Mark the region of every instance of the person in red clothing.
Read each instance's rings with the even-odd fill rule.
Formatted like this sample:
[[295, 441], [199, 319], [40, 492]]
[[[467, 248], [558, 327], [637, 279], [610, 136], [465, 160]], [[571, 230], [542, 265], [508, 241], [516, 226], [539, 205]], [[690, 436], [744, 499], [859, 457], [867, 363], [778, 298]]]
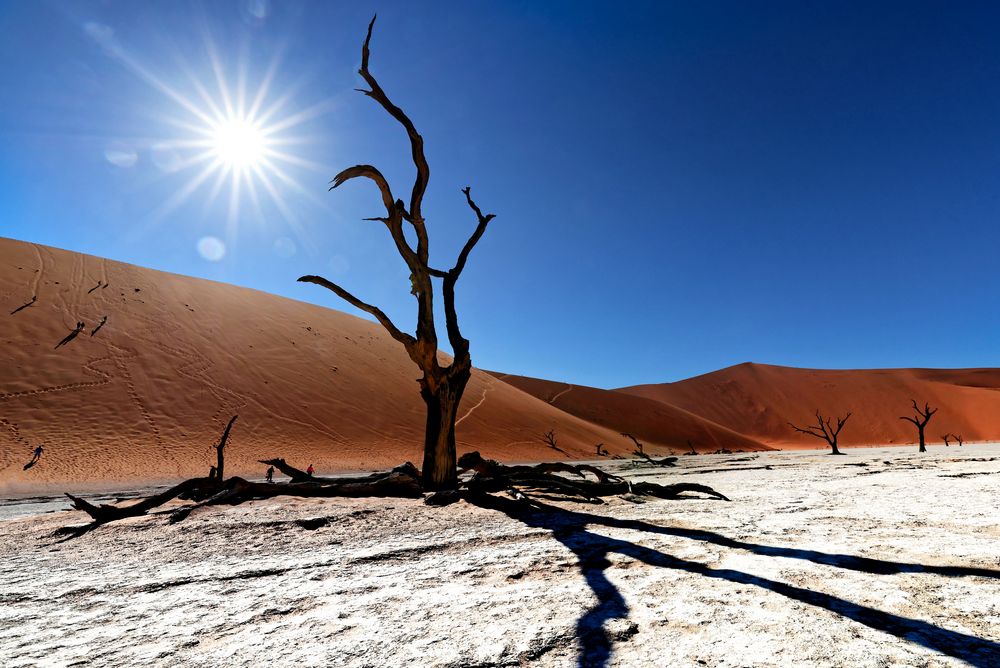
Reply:
[[307, 476], [308, 474], [311, 478], [313, 475], [315, 470], [311, 462], [306, 470]]

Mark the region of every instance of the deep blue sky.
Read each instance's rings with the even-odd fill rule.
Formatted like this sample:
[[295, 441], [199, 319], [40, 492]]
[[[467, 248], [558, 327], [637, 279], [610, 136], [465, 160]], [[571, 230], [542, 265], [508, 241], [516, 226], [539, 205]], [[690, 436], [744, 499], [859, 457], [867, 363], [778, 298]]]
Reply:
[[[226, 281], [351, 311], [320, 287], [294, 283], [304, 273], [322, 273], [387, 311], [401, 327], [412, 329], [414, 307], [404, 266], [382, 226], [358, 220], [381, 210], [375, 188], [360, 182], [327, 194], [326, 183], [338, 169], [358, 163], [376, 163], [404, 196], [413, 177], [405, 135], [374, 103], [354, 91], [366, 21], [378, 10], [371, 69], [424, 135], [432, 172], [425, 206], [435, 264], [448, 267], [475, 223], [458, 189], [468, 184], [484, 209], [498, 214], [458, 285], [460, 317], [477, 366], [606, 387], [678, 379], [744, 361], [815, 367], [998, 366], [1000, 125], [1000, 4], [968, 2], [471, 2], [467, 3], [247, 3], [85, 2], [0, 4], [0, 234], [184, 274]], [[238, 214], [231, 215], [228, 180], [212, 199], [214, 173], [175, 208], [169, 204], [201, 168], [182, 168], [201, 121], [177, 100], [207, 108], [194, 82], [219, 101], [210, 43], [226, 84], [235, 90], [242, 70], [252, 99], [270, 64], [278, 61], [264, 107], [288, 95], [270, 122], [305, 118], [278, 134], [300, 140], [281, 148], [299, 163], [280, 163], [289, 181], [270, 177], [283, 208], [257, 183], [258, 205], [242, 190]], [[212, 262], [198, 254], [197, 243], [209, 235], [226, 242], [226, 257]]]

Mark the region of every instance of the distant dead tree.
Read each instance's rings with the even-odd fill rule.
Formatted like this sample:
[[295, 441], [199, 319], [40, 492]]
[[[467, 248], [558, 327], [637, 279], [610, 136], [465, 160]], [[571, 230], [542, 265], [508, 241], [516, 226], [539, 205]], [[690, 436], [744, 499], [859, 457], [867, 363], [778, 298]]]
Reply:
[[912, 417], [907, 416], [903, 416], [898, 419], [909, 421], [914, 424], [918, 429], [919, 441], [919, 452], [926, 452], [925, 433], [925, 428], [932, 416], [938, 409], [931, 409], [926, 401], [924, 409], [920, 409], [916, 401], [911, 399], [912, 404], [916, 415]]
[[958, 444], [960, 448], [963, 444], [963, 437], [960, 435], [953, 435], [953, 437], [958, 443]]
[[809, 435], [826, 441], [830, 446], [832, 455], [842, 455], [838, 448], [838, 440], [839, 434], [846, 422], [851, 417], [852, 413], [848, 412], [844, 418], [836, 417], [836, 426], [832, 426], [832, 421], [828, 418], [824, 418], [818, 408], [815, 413], [817, 424], [813, 426], [799, 427], [790, 422], [788, 424], [797, 432]]
[[553, 430], [550, 430], [543, 435], [543, 441], [550, 447], [554, 449], [558, 449], [557, 441]]
[[683, 454], [688, 455], [696, 455], [698, 454], [691, 440], [687, 440], [686, 442], [689, 447], [689, 451], [688, 451]]
[[[419, 383], [421, 396], [427, 406], [423, 453], [422, 486], [429, 490], [451, 489], [457, 485], [455, 430], [457, 411], [470, 376], [472, 367], [468, 340], [462, 336], [455, 306], [455, 286], [473, 249], [485, 232], [494, 214], [484, 214], [471, 197], [469, 186], [462, 190], [468, 205], [477, 218], [477, 226], [460, 251], [453, 267], [444, 272], [429, 265], [429, 244], [422, 205], [429, 178], [429, 167], [425, 156], [423, 139], [408, 116], [392, 102], [369, 70], [370, 45], [375, 17], [369, 25], [362, 51], [362, 62], [359, 72], [370, 88], [361, 92], [374, 100], [406, 130], [416, 173], [408, 205], [394, 196], [383, 173], [371, 165], [355, 165], [334, 176], [331, 190], [352, 179], [368, 178], [378, 187], [386, 215], [367, 219], [380, 222], [386, 226], [400, 255], [410, 270], [411, 293], [416, 296], [418, 308], [415, 336], [400, 330], [381, 309], [363, 301], [341, 287], [320, 276], [306, 275], [297, 280], [324, 286], [355, 307], [371, 315], [401, 344], [422, 373]], [[434, 319], [432, 278], [441, 278], [447, 334], [453, 353], [453, 361], [445, 367], [439, 363], [438, 342]], [[415, 250], [404, 233], [404, 225], [411, 227], [417, 241]]]
[[603, 442], [596, 444], [597, 455], [600, 456], [605, 456], [609, 455], [607, 450], [603, 448], [604, 444]]
[[949, 447], [949, 442], [952, 437], [951, 434], [946, 434], [941, 436], [946, 447]]
[[621, 433], [622, 436], [632, 440], [635, 445], [636, 449], [635, 453], [639, 455], [644, 455], [644, 448], [643, 444], [636, 439], [632, 434], [628, 433]]

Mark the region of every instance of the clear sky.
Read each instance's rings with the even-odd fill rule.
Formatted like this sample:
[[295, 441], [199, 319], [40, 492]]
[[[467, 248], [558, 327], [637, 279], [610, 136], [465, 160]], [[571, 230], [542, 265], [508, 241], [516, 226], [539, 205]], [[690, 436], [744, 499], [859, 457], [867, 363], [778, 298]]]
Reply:
[[1000, 211], [1000, 4], [987, 2], [453, 2], [121, 2], [0, 2], [0, 234], [179, 273], [225, 281], [354, 312], [323, 288], [294, 282], [302, 273], [322, 274], [387, 311], [401, 327], [412, 330], [415, 308], [406, 270], [381, 224], [360, 221], [381, 211], [376, 190], [361, 181], [327, 193], [327, 182], [341, 168], [363, 162], [380, 166], [401, 196], [409, 191], [413, 171], [405, 134], [375, 103], [354, 91], [366, 21], [378, 10], [371, 68], [393, 100], [407, 111], [426, 140], [432, 178], [425, 203], [434, 264], [448, 267], [475, 223], [459, 190], [469, 184], [483, 209], [498, 214], [459, 283], [459, 311], [476, 366], [605, 387], [674, 380], [745, 361], [812, 367], [998, 366]]

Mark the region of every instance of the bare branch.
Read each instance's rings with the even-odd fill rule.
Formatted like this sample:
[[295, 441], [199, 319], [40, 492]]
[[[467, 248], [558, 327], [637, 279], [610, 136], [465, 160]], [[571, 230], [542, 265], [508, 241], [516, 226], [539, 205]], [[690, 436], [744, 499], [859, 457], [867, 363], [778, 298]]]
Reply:
[[377, 307], [364, 302], [339, 286], [320, 276], [309, 275], [298, 278], [298, 282], [306, 282], [319, 285], [330, 290], [355, 307], [374, 316], [383, 327], [389, 332], [392, 337], [406, 346], [408, 350], [416, 342], [414, 337], [399, 330], [383, 311]]
[[389, 216], [392, 216], [395, 208], [395, 200], [391, 192], [390, 186], [385, 178], [378, 169], [370, 165], [357, 165], [344, 170], [337, 174], [331, 182], [333, 185], [328, 190], [332, 190], [340, 186], [347, 181], [356, 178], [369, 178], [376, 184], [380, 191], [384, 205]]
[[838, 417], [837, 420], [837, 426], [835, 431], [833, 432], [836, 437], [839, 433], [848, 420], [852, 416], [852, 412], [848, 412], [846, 416], [842, 419]]
[[495, 218], [495, 214], [490, 214], [484, 215], [480, 209], [472, 199], [470, 194], [471, 188], [466, 186], [462, 191], [465, 195], [469, 205], [477, 215], [478, 224], [475, 230], [466, 243], [459, 255], [455, 265], [451, 272], [455, 274], [456, 278], [462, 271], [472, 250], [486, 231], [486, 228], [491, 220]]
[[827, 437], [825, 433], [814, 431], [815, 427], [800, 427], [790, 422], [787, 424], [797, 432], [803, 433], [820, 439], [827, 440]]
[[412, 190], [409, 211], [405, 219], [412, 224], [417, 234], [418, 240], [417, 253], [423, 263], [428, 261], [428, 241], [421, 210], [422, 201], [429, 179], [429, 167], [424, 154], [423, 139], [412, 122], [400, 108], [393, 104], [369, 69], [370, 45], [374, 25], [376, 18], [374, 15], [369, 25], [362, 51], [362, 64], [359, 72], [371, 89], [359, 91], [376, 101], [404, 127], [410, 140], [412, 157], [417, 173]]

